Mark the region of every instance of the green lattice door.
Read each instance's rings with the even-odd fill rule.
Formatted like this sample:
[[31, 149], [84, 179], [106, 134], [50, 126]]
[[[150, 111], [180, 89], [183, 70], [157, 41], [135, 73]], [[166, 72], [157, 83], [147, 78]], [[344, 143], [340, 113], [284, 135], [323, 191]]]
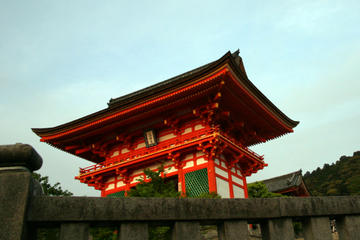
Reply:
[[206, 168], [195, 171], [186, 173], [185, 176], [186, 192], [187, 196], [191, 197], [195, 197], [200, 195], [204, 193], [209, 193], [209, 189], [208, 178], [207, 170]]
[[107, 195], [107, 197], [113, 197], [111, 198], [120, 197], [125, 197], [125, 191], [121, 191], [119, 192], [118, 192]]

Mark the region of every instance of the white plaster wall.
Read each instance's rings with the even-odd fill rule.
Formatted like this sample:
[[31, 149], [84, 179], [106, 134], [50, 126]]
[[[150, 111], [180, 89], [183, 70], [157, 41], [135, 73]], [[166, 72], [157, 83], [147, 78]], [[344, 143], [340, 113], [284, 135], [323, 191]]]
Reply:
[[192, 128], [190, 127], [188, 128], [186, 128], [182, 134], [186, 134], [192, 132]]
[[195, 166], [194, 165], [194, 162], [193, 161], [190, 161], [186, 162], [185, 166], [183, 168], [185, 169], [191, 167]]
[[229, 183], [226, 181], [222, 179], [218, 178], [216, 178], [217, 193], [223, 198], [230, 198]]
[[243, 185], [243, 180], [233, 175], [232, 176], [232, 181], [243, 186], [244, 184]]
[[234, 185], [233, 186], [234, 198], [245, 198], [245, 193], [243, 189]]
[[204, 158], [198, 158], [196, 162], [198, 166], [199, 165], [207, 162]]
[[142, 148], [146, 146], [145, 142], [140, 142], [142, 143], [139, 143], [135, 149], [136, 150]]
[[215, 166], [215, 173], [227, 179], [228, 179], [228, 173], [225, 171]]
[[122, 187], [126, 185], [123, 181], [119, 181], [118, 183], [117, 181], [117, 188]]
[[205, 127], [201, 124], [197, 124], [196, 126], [195, 124], [194, 130], [198, 130], [203, 128]]
[[143, 177], [141, 174], [140, 176], [134, 177], [132, 181], [129, 183], [134, 183], [138, 182], [143, 179]]
[[202, 151], [197, 151], [196, 153], [196, 157], [199, 157], [205, 155]]
[[164, 173], [167, 174], [172, 173], [177, 171], [177, 170], [174, 166], [170, 166], [172, 167], [169, 167], [165, 169], [164, 168]]
[[114, 157], [119, 155], [119, 151], [114, 151], [114, 152], [111, 157]]
[[106, 189], [106, 190], [110, 190], [115, 188], [115, 185], [113, 184], [109, 184], [107, 188]]
[[227, 168], [226, 163], [224, 161], [220, 161], [220, 165], [225, 168]]
[[121, 153], [123, 154], [128, 152], [130, 151], [126, 148], [122, 148], [124, 149], [121, 149]]
[[162, 136], [159, 138], [159, 142], [160, 142], [171, 139], [172, 138], [176, 137], [176, 134], [175, 136], [172, 132], [171, 134], [169, 134]]

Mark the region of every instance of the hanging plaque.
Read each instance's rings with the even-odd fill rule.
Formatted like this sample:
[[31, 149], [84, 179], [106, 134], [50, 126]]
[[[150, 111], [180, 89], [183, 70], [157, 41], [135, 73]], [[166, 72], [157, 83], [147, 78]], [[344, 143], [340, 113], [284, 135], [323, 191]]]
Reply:
[[155, 132], [153, 129], [149, 129], [149, 130], [144, 131], [144, 136], [146, 147], [149, 147], [147, 148], [157, 145], [157, 140]]

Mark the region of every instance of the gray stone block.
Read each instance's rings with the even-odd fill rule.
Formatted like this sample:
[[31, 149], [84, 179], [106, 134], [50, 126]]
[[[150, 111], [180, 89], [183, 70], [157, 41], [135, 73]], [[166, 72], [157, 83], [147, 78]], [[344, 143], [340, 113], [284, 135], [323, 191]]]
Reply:
[[197, 240], [201, 240], [200, 227], [200, 226], [199, 222], [193, 221], [187, 221], [185, 222], [175, 222], [173, 232], [172, 239], [175, 240], [190, 240], [188, 239]]
[[24, 239], [24, 233], [26, 225], [26, 213], [32, 181], [32, 176], [30, 172], [26, 170], [14, 171], [0, 171], [0, 239], [13, 240], [11, 239], [17, 240]]
[[31, 171], [34, 171], [40, 169], [42, 165], [42, 159], [32, 146], [31, 146], [27, 144], [16, 143], [18, 144], [10, 145], [0, 145], [0, 168], [7, 167], [17, 167], [21, 166], [25, 167]]
[[306, 219], [303, 224], [304, 233], [305, 239], [316, 240], [333, 240], [330, 227], [330, 221], [328, 217], [312, 217]]
[[88, 240], [89, 238], [89, 228], [88, 224], [84, 223], [63, 223], [62, 225], [61, 223], [60, 234], [60, 240]]
[[249, 238], [248, 224], [247, 221], [243, 221], [239, 220], [240, 221], [224, 221], [224, 223], [219, 226], [219, 239], [222, 240], [248, 240]]
[[294, 240], [295, 238], [294, 230], [293, 228], [292, 219], [288, 218], [281, 218], [277, 219], [270, 219], [265, 222], [261, 224], [261, 231], [263, 235], [263, 239], [270, 240]]
[[129, 223], [122, 223], [120, 229], [120, 240], [147, 240], [149, 237], [148, 228], [148, 224], [139, 222], [135, 223], [127, 222]]
[[360, 215], [348, 215], [350, 216], [345, 216], [336, 220], [336, 227], [339, 234], [340, 239], [343, 240], [360, 240]]

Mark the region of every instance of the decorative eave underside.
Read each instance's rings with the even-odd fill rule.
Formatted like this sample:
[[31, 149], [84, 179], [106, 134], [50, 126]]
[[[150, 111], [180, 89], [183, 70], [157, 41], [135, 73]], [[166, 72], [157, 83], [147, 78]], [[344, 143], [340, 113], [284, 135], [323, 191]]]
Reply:
[[166, 102], [168, 98], [172, 97], [172, 93], [182, 91], [182, 89], [190, 89], [197, 84], [207, 78], [215, 78], [225, 73], [232, 78], [232, 84], [237, 88], [248, 93], [259, 106], [269, 115], [283, 126], [283, 132], [268, 139], [280, 136], [291, 131], [299, 123], [290, 119], [283, 113], [255, 87], [247, 77], [242, 61], [237, 52], [232, 54], [228, 51], [224, 56], [217, 60], [191, 71], [141, 90], [115, 99], [111, 99], [107, 108], [71, 122], [51, 128], [36, 128], [32, 129], [37, 135], [41, 137], [43, 141], [64, 150], [58, 143], [72, 136], [83, 134], [91, 130], [108, 126], [118, 120], [117, 116], [127, 112], [126, 118], [131, 118], [131, 113], [134, 113], [133, 109], [140, 107], [159, 100]]

